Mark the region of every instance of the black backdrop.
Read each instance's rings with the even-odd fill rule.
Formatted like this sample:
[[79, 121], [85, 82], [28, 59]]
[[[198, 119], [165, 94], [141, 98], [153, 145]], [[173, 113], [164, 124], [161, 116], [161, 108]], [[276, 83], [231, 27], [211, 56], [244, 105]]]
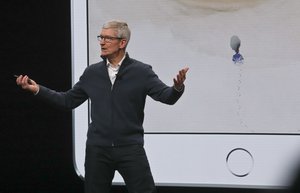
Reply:
[[46, 85], [57, 90], [65, 90], [71, 87], [71, 79], [70, 2], [58, 0], [31, 0], [19, 1], [11, 0], [9, 1], [1, 1], [1, 77], [1, 96], [0, 154], [0, 192], [6, 193], [29, 192], [83, 192], [83, 181], [77, 177], [72, 165], [72, 117], [71, 112], [59, 111], [37, 100], [30, 94], [23, 91], [16, 86], [14, 75], [27, 74], [39, 83]]
[[[59, 91], [65, 91], [71, 87], [71, 47], [70, 4], [69, 0], [11, 0], [9, 1], [0, 1], [1, 31], [0, 43], [1, 47], [1, 71], [0, 80], [1, 84], [0, 105], [0, 193], [57, 193], [61, 192], [68, 193], [83, 193], [83, 182], [77, 175], [73, 167], [72, 148], [72, 112], [61, 111], [54, 108], [37, 100], [30, 94], [17, 87], [13, 75], [26, 74], [39, 83]], [[283, 192], [279, 191], [247, 189], [202, 188], [158, 187], [158, 191], [166, 193], [223, 192]], [[126, 188], [118, 186], [112, 189], [113, 193], [126, 192]]]

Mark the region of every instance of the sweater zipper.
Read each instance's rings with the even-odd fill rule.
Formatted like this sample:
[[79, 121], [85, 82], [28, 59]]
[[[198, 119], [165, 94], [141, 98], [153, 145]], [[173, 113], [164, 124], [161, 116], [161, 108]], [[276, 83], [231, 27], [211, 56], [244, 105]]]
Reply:
[[[110, 95], [111, 99], [111, 107], [112, 111], [111, 118], [111, 125], [113, 130], [115, 130], [114, 127], [114, 120], [113, 122], [114, 118], [114, 114], [113, 101], [113, 95], [114, 83], [116, 82], [112, 83], [111, 88], [111, 97]], [[112, 138], [111, 145], [113, 148], [115, 146], [114, 139], [114, 134], [112, 134]]]

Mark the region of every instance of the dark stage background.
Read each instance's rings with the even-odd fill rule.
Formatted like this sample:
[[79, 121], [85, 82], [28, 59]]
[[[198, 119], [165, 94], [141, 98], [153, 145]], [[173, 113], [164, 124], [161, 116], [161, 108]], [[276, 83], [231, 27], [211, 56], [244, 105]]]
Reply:
[[[37, 100], [30, 94], [17, 87], [13, 75], [26, 74], [39, 83], [58, 91], [65, 91], [71, 87], [71, 31], [70, 2], [66, 0], [31, 0], [21, 1], [12, 0], [0, 2], [1, 15], [1, 74], [0, 78], [1, 82], [0, 131], [0, 193], [83, 193], [83, 182], [77, 175], [73, 167], [72, 148], [72, 113], [59, 110]], [[211, 193], [228, 192], [232, 193], [243, 192], [283, 192], [283, 190], [269, 190], [213, 188], [158, 187], [159, 193], [187, 193], [204, 192]], [[126, 192], [125, 187], [117, 186], [112, 189], [113, 193]]]

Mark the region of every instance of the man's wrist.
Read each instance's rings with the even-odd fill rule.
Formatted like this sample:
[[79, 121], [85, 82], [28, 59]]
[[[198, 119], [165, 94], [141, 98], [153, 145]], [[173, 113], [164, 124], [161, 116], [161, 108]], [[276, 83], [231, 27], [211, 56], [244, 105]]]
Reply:
[[179, 87], [176, 87], [175, 85], [173, 86], [176, 91], [178, 92], [182, 92], [184, 88], [184, 85], [183, 85]]
[[37, 86], [37, 90], [32, 93], [35, 95], [37, 95], [38, 94], [40, 90], [39, 86]]

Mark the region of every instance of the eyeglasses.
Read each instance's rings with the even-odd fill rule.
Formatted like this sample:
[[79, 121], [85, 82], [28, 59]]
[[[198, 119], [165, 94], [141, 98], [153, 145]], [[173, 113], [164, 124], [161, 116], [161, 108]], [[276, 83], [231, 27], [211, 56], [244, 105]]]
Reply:
[[117, 37], [105, 36], [99, 35], [98, 37], [97, 35], [97, 40], [100, 41], [108, 42], [109, 43], [113, 41], [114, 40], [118, 39], [119, 40], [124, 38]]

